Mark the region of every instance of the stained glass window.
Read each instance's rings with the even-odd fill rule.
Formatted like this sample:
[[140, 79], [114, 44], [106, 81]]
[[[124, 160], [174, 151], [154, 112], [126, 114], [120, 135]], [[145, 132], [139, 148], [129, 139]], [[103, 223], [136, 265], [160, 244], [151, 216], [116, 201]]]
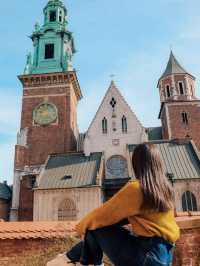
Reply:
[[106, 178], [114, 179], [123, 178], [128, 178], [128, 171], [127, 162], [125, 158], [119, 155], [114, 155], [116, 156], [112, 156], [109, 160], [108, 158], [106, 165], [107, 169], [107, 176]]

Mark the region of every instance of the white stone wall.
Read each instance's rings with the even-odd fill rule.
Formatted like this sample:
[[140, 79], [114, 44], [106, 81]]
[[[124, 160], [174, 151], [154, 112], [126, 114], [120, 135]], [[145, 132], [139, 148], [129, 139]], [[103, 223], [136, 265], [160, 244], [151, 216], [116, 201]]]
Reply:
[[90, 211], [95, 208], [100, 206], [102, 202], [102, 194], [100, 186], [92, 186], [94, 187], [84, 188], [58, 189], [52, 190], [34, 190], [34, 221], [58, 221], [58, 210], [60, 203], [67, 199], [74, 201], [77, 211], [77, 220], [79, 220]]
[[178, 211], [182, 211], [182, 196], [184, 192], [189, 191], [193, 193], [195, 197], [196, 198], [198, 211], [200, 211], [200, 179], [192, 179], [188, 180], [184, 180], [176, 181], [174, 185], [175, 193], [175, 200], [176, 210]]
[[21, 172], [17, 171], [14, 172], [13, 187], [12, 200], [12, 204], [10, 214], [10, 221], [17, 221], [18, 219], [18, 214], [19, 202], [20, 186], [20, 182]]
[[[147, 141], [147, 136], [144, 128], [137, 118], [136, 116], [120, 93], [113, 82], [111, 85], [106, 94], [87, 132], [84, 144], [84, 151], [87, 156], [92, 152], [104, 152], [105, 158], [105, 162], [109, 158], [114, 155], [121, 155], [127, 159], [127, 144], [138, 144], [144, 141]], [[124, 114], [127, 119], [128, 129], [127, 133], [122, 133], [122, 127], [121, 120]], [[102, 130], [102, 118], [106, 117], [108, 124], [108, 133], [103, 135]], [[115, 118], [112, 117], [113, 111], [112, 106], [109, 104], [113, 96], [116, 101], [115, 112]], [[116, 124], [116, 131], [113, 131], [112, 126], [113, 120]]]

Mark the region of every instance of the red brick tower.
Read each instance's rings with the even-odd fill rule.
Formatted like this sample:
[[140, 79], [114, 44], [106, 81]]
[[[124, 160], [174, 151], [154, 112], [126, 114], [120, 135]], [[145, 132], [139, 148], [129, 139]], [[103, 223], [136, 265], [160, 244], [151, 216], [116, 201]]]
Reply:
[[67, 11], [61, 0], [49, 0], [44, 10], [44, 24], [41, 28], [37, 23], [31, 37], [34, 47], [34, 56], [28, 55], [24, 75], [18, 76], [23, 86], [23, 94], [20, 133], [18, 133], [17, 144], [15, 148], [15, 154], [14, 177], [12, 207], [10, 220], [33, 220], [33, 187], [35, 180], [47, 158], [49, 154], [56, 153], [63, 153], [76, 150], [76, 142], [78, 134], [77, 121], [77, 104], [82, 96], [76, 74], [72, 66], [72, 57], [75, 51], [72, 33], [67, 30], [67, 21], [66, 19]]
[[198, 149], [200, 150], [200, 100], [196, 98], [195, 93], [195, 77], [188, 73], [179, 63], [176, 59], [172, 52], [171, 52], [169, 60], [165, 71], [159, 80], [158, 85], [159, 90], [160, 94], [161, 106], [159, 117], [161, 120], [163, 132], [163, 139], [177, 139], [192, 138], [194, 141]]

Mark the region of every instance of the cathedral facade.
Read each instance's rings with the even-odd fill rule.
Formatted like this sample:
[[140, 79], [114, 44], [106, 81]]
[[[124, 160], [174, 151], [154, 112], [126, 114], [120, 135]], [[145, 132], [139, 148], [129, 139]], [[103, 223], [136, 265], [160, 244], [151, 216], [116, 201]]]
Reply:
[[82, 96], [81, 90], [76, 73], [73, 67], [72, 60], [75, 49], [74, 40], [72, 34], [67, 27], [67, 10], [61, 0], [49, 0], [44, 10], [44, 22], [42, 26], [37, 23], [31, 37], [34, 48], [33, 56], [29, 53], [23, 75], [19, 76], [23, 89], [21, 123], [15, 148], [15, 158], [12, 205], [11, 209], [10, 220], [77, 220], [109, 198], [115, 193], [129, 180], [135, 177], [131, 163], [132, 154], [136, 145], [143, 142], [153, 142], [159, 149], [165, 165], [166, 174], [175, 188], [175, 206], [178, 211], [185, 210], [193, 211], [200, 210], [200, 153], [200, 102], [195, 95], [195, 77], [185, 70], [171, 53], [166, 69], [158, 82], [161, 106], [159, 116], [161, 120], [162, 127], [145, 128], [141, 123], [132, 109], [121, 94], [115, 83], [112, 81], [103, 100], [86, 132], [82, 134], [78, 132], [77, 113], [77, 105]]

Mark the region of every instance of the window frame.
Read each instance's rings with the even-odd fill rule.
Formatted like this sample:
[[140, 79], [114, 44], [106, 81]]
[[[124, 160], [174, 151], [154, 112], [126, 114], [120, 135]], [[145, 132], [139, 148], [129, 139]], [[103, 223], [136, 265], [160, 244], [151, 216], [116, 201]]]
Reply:
[[197, 202], [195, 195], [190, 191], [189, 190], [185, 191], [182, 195], [182, 210], [185, 211], [198, 211]]
[[183, 81], [178, 81], [179, 94], [181, 95], [185, 95], [185, 87]]
[[58, 217], [58, 221], [72, 221], [77, 219], [77, 208], [75, 203], [74, 200], [70, 199], [71, 198], [67, 198], [60, 202], [60, 203], [58, 207], [57, 213]]
[[[54, 59], [55, 57], [55, 44], [53, 43], [45, 43], [45, 48], [44, 59], [47, 60]], [[49, 51], [48, 52], [47, 47], [49, 47]]]
[[182, 121], [182, 123], [186, 125], [188, 125], [189, 124], [188, 113], [184, 111], [181, 113]]
[[105, 116], [102, 120], [102, 132], [103, 134], [107, 134], [108, 132], [108, 122]]
[[166, 94], [165, 92], [166, 98], [170, 98], [171, 96], [170, 85], [169, 84], [165, 86], [165, 88]]
[[128, 126], [127, 119], [125, 115], [124, 114], [121, 120], [122, 124], [122, 133], [126, 134], [127, 132], [128, 134]]
[[[49, 22], [56, 22], [57, 20], [57, 11], [55, 10], [50, 10], [49, 13]], [[52, 20], [52, 18], [53, 18], [53, 19]]]

